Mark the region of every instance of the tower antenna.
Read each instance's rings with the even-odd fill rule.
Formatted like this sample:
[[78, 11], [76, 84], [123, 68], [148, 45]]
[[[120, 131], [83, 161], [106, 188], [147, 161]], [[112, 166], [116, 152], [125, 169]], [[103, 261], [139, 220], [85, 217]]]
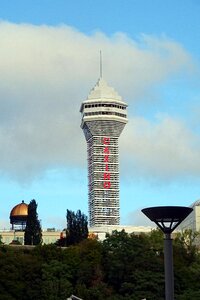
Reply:
[[102, 78], [102, 51], [100, 49], [100, 78]]

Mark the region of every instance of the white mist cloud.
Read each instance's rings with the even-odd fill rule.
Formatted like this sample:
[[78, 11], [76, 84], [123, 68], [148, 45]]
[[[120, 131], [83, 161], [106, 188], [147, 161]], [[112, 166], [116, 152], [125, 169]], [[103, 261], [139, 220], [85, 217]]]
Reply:
[[124, 219], [123, 224], [135, 226], [145, 226], [156, 227], [156, 225], [142, 213], [141, 209], [137, 209], [137, 210], [132, 211], [126, 215], [125, 220]]
[[[110, 37], [98, 32], [88, 36], [68, 26], [35, 26], [28, 24], [13, 24], [1, 21], [0, 26], [0, 166], [1, 174], [6, 174], [18, 180], [32, 179], [48, 169], [71, 166], [80, 167], [86, 158], [86, 147], [83, 134], [80, 128], [81, 117], [79, 111], [80, 105], [94, 85], [98, 77], [98, 55], [100, 48], [103, 52], [103, 72], [108, 80], [125, 99], [130, 104], [146, 94], [154, 86], [176, 74], [187, 71], [188, 73], [193, 67], [193, 62], [189, 54], [179, 44], [164, 37], [142, 36], [140, 40], [133, 40], [122, 33], [118, 33]], [[144, 173], [153, 172], [157, 176], [168, 174], [172, 171], [174, 175], [180, 172], [199, 172], [196, 164], [199, 160], [199, 154], [191, 147], [196, 141], [196, 137], [186, 130], [183, 125], [169, 118], [154, 126], [146, 120], [139, 118], [134, 118], [130, 121], [123, 136], [124, 145], [128, 145], [128, 148], [124, 147], [124, 153], [130, 156], [133, 164]], [[173, 160], [170, 168], [168, 163], [169, 158]]]
[[156, 180], [158, 179], [172, 180], [183, 177], [198, 176], [200, 175], [200, 136], [195, 134], [189, 130], [184, 122], [168, 116], [160, 116], [157, 123], [154, 123], [143, 118], [134, 118], [130, 120], [129, 125], [126, 130], [126, 136], [121, 136], [121, 145], [122, 151], [125, 155], [124, 160], [129, 167], [129, 173], [133, 169], [134, 176], [146, 176]]
[[4, 230], [10, 228], [11, 226], [8, 219], [5, 219], [1, 218], [0, 223], [0, 230]]

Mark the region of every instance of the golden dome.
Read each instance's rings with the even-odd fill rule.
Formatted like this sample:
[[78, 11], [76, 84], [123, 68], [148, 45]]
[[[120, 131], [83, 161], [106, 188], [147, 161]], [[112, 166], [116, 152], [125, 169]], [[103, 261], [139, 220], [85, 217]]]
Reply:
[[28, 204], [24, 203], [24, 201], [21, 201], [23, 202], [19, 204], [15, 206], [14, 206], [10, 213], [10, 217], [21, 216], [27, 216], [28, 214]]

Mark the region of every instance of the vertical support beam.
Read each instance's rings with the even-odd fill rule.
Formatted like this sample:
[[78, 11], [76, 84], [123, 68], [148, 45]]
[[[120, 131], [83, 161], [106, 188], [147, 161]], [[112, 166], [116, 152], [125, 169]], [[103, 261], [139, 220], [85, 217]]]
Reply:
[[165, 233], [164, 236], [164, 256], [165, 274], [165, 300], [174, 300], [174, 280], [173, 261], [173, 247], [172, 243], [171, 234], [169, 233]]

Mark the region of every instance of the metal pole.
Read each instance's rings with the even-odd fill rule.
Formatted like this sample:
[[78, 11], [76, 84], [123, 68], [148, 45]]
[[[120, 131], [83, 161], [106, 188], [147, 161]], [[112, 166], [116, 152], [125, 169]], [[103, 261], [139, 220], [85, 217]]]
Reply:
[[168, 300], [174, 300], [174, 281], [173, 262], [173, 249], [171, 235], [170, 233], [165, 233], [164, 242], [164, 256], [165, 274], [165, 299]]

